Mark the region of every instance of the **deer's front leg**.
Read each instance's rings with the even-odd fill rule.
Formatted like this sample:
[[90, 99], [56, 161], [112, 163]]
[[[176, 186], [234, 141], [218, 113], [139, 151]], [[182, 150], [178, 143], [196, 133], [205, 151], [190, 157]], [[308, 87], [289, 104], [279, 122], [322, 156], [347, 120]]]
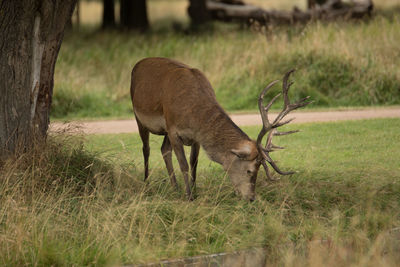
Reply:
[[189, 183], [189, 167], [186, 158], [182, 141], [181, 140], [176, 133], [174, 134], [170, 134], [168, 135], [170, 140], [170, 142], [175, 153], [181, 170], [183, 174], [187, 196], [189, 201], [193, 201], [193, 197], [191, 189]]

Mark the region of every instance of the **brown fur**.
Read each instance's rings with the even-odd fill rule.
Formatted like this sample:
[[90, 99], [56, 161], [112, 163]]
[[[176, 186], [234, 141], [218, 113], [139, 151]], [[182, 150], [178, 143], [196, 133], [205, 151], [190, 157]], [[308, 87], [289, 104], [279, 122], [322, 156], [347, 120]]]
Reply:
[[231, 150], [243, 150], [241, 161], [254, 161], [258, 157], [257, 146], [240, 128], [236, 126], [218, 103], [211, 85], [204, 75], [198, 70], [171, 59], [161, 58], [147, 58], [138, 62], [132, 70], [131, 95], [135, 114], [144, 146], [143, 150], [145, 158], [145, 180], [148, 175], [148, 136], [148, 132], [166, 136], [162, 150], [172, 184], [176, 185], [169, 153], [173, 149], [178, 158], [179, 164], [184, 175], [187, 195], [192, 199], [192, 194], [187, 181], [188, 168], [182, 145], [192, 145], [191, 163], [192, 167], [192, 181], [194, 186], [195, 174], [195, 168], [197, 164], [197, 155], [196, 146], [202, 146], [211, 159], [223, 165], [226, 170], [231, 166], [237, 155]]

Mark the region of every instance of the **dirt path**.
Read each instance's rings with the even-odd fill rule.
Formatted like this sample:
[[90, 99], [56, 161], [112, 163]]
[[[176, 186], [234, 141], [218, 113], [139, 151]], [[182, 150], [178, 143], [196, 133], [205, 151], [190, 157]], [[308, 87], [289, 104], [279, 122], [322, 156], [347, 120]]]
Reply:
[[[287, 117], [293, 117], [297, 118], [291, 123], [323, 122], [349, 120], [369, 119], [378, 118], [400, 118], [400, 107], [394, 107], [390, 108], [385, 108], [338, 111], [310, 112], [294, 112]], [[134, 119], [130, 120], [116, 120], [102, 121], [84, 122], [56, 123], [51, 123], [50, 130], [57, 131], [67, 127], [75, 127], [86, 134], [103, 134], [130, 133], [138, 131], [136, 123]], [[261, 118], [259, 114], [235, 114], [230, 115], [233, 121], [239, 126], [261, 125]], [[275, 113], [271, 113], [271, 119], [278, 114]]]

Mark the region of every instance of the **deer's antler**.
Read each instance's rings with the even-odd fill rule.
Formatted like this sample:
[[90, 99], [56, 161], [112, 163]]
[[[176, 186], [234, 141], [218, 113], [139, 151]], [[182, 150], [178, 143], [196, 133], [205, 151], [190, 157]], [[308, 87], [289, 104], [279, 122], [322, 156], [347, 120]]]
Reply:
[[[257, 145], [261, 158], [261, 162], [266, 172], [267, 177], [272, 180], [271, 176], [268, 169], [267, 162], [272, 166], [275, 171], [282, 175], [287, 175], [295, 173], [293, 172], [287, 172], [281, 171], [274, 161], [270, 157], [269, 153], [277, 149], [284, 149], [271, 143], [273, 136], [277, 136], [286, 135], [298, 132], [298, 130], [283, 132], [278, 132], [277, 128], [291, 122], [294, 118], [282, 121], [288, 113], [298, 108], [303, 107], [311, 103], [313, 101], [306, 101], [310, 98], [308, 96], [293, 104], [290, 103], [288, 93], [290, 86], [294, 83], [288, 81], [290, 75], [296, 70], [292, 69], [286, 73], [283, 79], [282, 92], [277, 95], [265, 106], [263, 104], [263, 100], [266, 93], [270, 88], [278, 82], [278, 80], [272, 82], [266, 86], [259, 96], [258, 105], [262, 119], [263, 126], [257, 138]], [[277, 116], [272, 123], [269, 120], [268, 115], [268, 111], [276, 100], [283, 93], [284, 103], [283, 109]], [[268, 133], [266, 144], [264, 147], [262, 144], [262, 138]]]

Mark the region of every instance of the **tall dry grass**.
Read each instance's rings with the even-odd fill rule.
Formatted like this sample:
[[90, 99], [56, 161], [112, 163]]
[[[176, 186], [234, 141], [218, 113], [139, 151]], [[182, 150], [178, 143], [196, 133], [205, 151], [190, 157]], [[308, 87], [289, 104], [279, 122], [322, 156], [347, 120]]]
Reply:
[[[399, 259], [399, 204], [400, 195], [398, 162], [399, 146], [393, 142], [398, 136], [399, 119], [339, 123], [302, 125], [302, 135], [280, 140], [279, 144], [289, 148], [286, 152], [272, 155], [286, 168], [300, 171], [295, 176], [282, 178], [278, 183], [268, 183], [261, 171], [257, 184], [257, 201], [250, 203], [241, 200], [235, 195], [231, 184], [220, 166], [210, 163], [204, 154], [200, 155], [197, 184], [197, 199], [188, 203], [183, 191], [176, 192], [170, 185], [159, 149], [160, 142], [152, 142], [151, 173], [148, 183], [143, 183], [143, 163], [138, 135], [104, 135], [82, 138], [74, 136], [51, 136], [46, 146], [39, 146], [34, 150], [9, 160], [0, 171], [0, 266], [84, 266], [88, 265], [111, 266], [133, 263], [153, 262], [163, 259], [230, 251], [252, 247], [263, 247], [267, 252], [269, 263], [276, 265], [311, 265], [360, 266], [379, 264], [395, 266]], [[257, 135], [257, 126], [245, 130], [252, 136]], [[178, 181], [182, 186], [182, 179], [178, 175]]]

